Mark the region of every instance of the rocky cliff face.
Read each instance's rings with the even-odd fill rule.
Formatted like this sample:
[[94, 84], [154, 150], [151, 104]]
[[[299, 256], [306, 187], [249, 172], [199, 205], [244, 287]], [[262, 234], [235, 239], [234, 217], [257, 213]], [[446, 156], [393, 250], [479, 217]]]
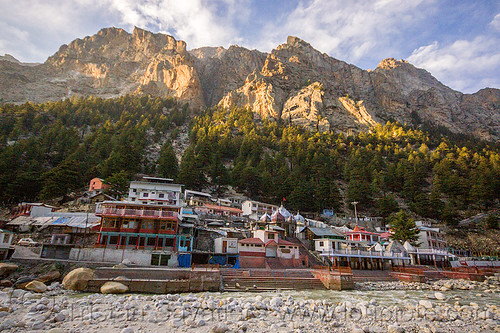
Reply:
[[194, 67], [194, 59], [186, 50], [185, 42], [176, 40], [170, 36], [162, 34], [154, 34], [136, 27], [131, 35], [122, 29], [107, 28], [90, 37], [75, 40], [68, 45], [64, 45], [43, 64], [29, 68], [22, 68], [18, 65], [0, 60], [0, 81], [7, 82], [0, 93], [2, 98], [7, 102], [40, 101], [60, 99], [76, 94], [112, 97], [130, 93], [149, 93], [164, 97], [174, 97], [190, 103], [193, 107], [205, 107], [199, 77]]
[[381, 61], [376, 69], [366, 71], [317, 51], [305, 41], [295, 37], [289, 37], [286, 43], [279, 46], [268, 54], [235, 46], [225, 49], [221, 47], [206, 47], [187, 51], [185, 43], [165, 34], [156, 34], [137, 28], [130, 34], [121, 29], [109, 28], [100, 30], [95, 36], [78, 39], [62, 47], [42, 65], [27, 66], [7, 55], [0, 58], [0, 97], [6, 102], [42, 101], [64, 98], [74, 94], [112, 97], [130, 93], [147, 93], [158, 96], [175, 98], [187, 102], [195, 109], [216, 105], [227, 107], [251, 107], [258, 118], [271, 118], [322, 130], [346, 131], [367, 129], [377, 123], [393, 120], [408, 123], [418, 120], [444, 126], [456, 133], [470, 133], [488, 140], [500, 140], [500, 89], [484, 89], [474, 94], [463, 94], [446, 87], [424, 70], [416, 68], [407, 62], [390, 58]]

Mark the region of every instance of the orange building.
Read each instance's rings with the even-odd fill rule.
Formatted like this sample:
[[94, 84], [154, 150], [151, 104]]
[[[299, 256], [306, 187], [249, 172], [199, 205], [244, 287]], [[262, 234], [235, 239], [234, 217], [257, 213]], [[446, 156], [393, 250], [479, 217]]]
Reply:
[[110, 186], [106, 184], [105, 184], [103, 180], [99, 178], [93, 178], [90, 182], [88, 191], [91, 192], [95, 193], [99, 193], [108, 188]]

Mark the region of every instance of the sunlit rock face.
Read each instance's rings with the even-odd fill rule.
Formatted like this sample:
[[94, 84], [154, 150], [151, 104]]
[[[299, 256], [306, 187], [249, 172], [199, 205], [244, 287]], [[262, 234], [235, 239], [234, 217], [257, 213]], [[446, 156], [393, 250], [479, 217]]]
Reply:
[[303, 40], [292, 36], [268, 54], [233, 45], [227, 49], [220, 47], [204, 47], [188, 51], [184, 41], [178, 41], [171, 36], [135, 28], [132, 34], [117, 28], [106, 28], [92, 36], [74, 40], [68, 45], [64, 45], [43, 64], [22, 64], [10, 55], [0, 56], [0, 97], [3, 102], [22, 103], [26, 101], [40, 102], [65, 98], [74, 95], [86, 96], [91, 95], [107, 98], [133, 93], [175, 98], [190, 105], [193, 111], [217, 105], [224, 107], [250, 107], [258, 119], [273, 119], [322, 131], [331, 130], [343, 132], [365, 130], [378, 123], [393, 121], [414, 125], [424, 122], [442, 126], [456, 133], [465, 133], [493, 141], [500, 139], [500, 90], [487, 88], [472, 94], [463, 94], [442, 84], [429, 73], [403, 60], [383, 59], [375, 70], [364, 70], [320, 52]]

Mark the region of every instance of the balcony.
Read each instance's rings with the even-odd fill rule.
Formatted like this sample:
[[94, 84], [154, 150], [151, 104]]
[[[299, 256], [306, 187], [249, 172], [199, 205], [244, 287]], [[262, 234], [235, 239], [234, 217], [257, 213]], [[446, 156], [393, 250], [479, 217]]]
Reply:
[[99, 206], [96, 210], [96, 215], [101, 216], [131, 217], [153, 218], [164, 219], [175, 219], [178, 217], [178, 213], [173, 211], [154, 210], [138, 209], [132, 209], [109, 207], [105, 207]]
[[332, 250], [323, 252], [319, 255], [330, 257], [347, 257], [368, 258], [391, 259], [411, 259], [406, 253], [400, 253], [384, 251], [372, 251], [354, 250], [350, 250], [346, 249], [344, 250]]

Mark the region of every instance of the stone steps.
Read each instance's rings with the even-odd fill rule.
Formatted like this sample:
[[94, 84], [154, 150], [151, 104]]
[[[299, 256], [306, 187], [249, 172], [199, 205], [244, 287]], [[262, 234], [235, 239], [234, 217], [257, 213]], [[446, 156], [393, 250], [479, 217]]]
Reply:
[[315, 278], [298, 278], [292, 277], [288, 278], [282, 277], [224, 277], [223, 280], [224, 290], [235, 290], [242, 291], [247, 289], [252, 290], [252, 289], [265, 290], [285, 289], [304, 290], [310, 289], [321, 290], [325, 290], [326, 288], [320, 280]]

